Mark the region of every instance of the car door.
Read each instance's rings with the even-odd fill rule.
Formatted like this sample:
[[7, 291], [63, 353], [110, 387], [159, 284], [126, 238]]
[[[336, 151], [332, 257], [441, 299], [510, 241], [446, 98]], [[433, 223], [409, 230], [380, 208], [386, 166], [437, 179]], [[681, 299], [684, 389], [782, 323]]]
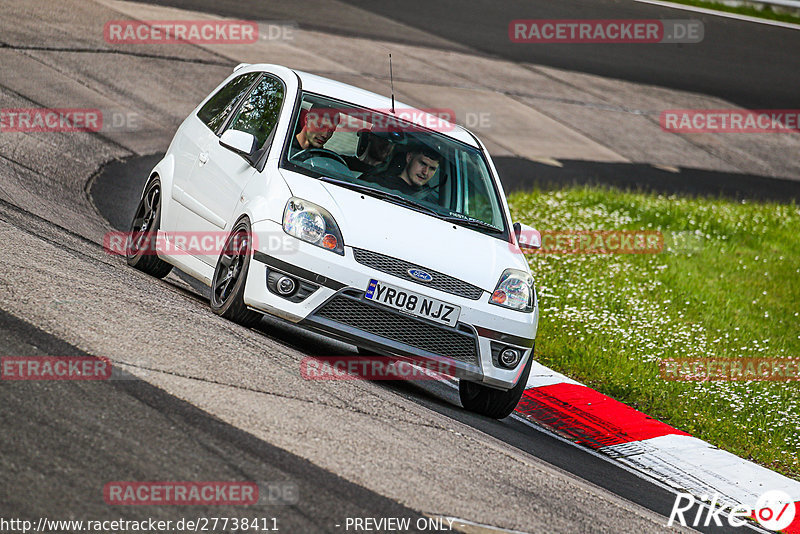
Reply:
[[[191, 232], [199, 232], [203, 237], [209, 233], [218, 237], [212, 241], [216, 244], [233, 223], [234, 211], [248, 182], [258, 174], [251, 161], [221, 145], [216, 134], [212, 134], [206, 139], [185, 190], [186, 196], [191, 198], [192, 204], [180, 226]], [[242, 101], [224, 128], [242, 131], [254, 135], [259, 153], [268, 150], [280, 115], [286, 92], [285, 84], [275, 76], [264, 73]], [[220, 250], [205, 251], [197, 256], [210, 265], [215, 265]]]
[[162, 230], [187, 230], [182, 225], [188, 224], [187, 211], [197, 210], [202, 212], [197, 201], [186, 192], [190, 187], [192, 175], [198, 166], [201, 153], [207, 152], [209, 146], [229, 121], [231, 115], [256, 81], [261, 76], [261, 72], [251, 72], [234, 77], [220, 87], [200, 108], [197, 112], [186, 119], [177, 132], [171, 148], [175, 163], [171, 196], [174, 201], [169, 212], [164, 214]]

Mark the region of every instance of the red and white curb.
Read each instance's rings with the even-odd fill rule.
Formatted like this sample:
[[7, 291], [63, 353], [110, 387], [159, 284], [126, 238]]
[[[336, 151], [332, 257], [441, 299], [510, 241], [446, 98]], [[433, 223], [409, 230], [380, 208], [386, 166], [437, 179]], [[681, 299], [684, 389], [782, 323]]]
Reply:
[[534, 361], [527, 387], [515, 411], [518, 416], [550, 429], [558, 435], [602, 453], [677, 490], [683, 491], [700, 498], [710, 499], [712, 495], [718, 495], [717, 504], [726, 507], [741, 505], [754, 509], [760, 496], [768, 491], [779, 490], [791, 496], [795, 501], [795, 520], [781, 532], [800, 534], [800, 482], [794, 480], [713, 446], [708, 443], [670, 426], [550, 369]]

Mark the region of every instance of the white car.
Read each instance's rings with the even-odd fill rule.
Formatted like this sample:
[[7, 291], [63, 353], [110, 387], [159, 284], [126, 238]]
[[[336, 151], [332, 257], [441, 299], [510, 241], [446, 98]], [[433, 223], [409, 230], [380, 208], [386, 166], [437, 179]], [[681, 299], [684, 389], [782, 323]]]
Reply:
[[[349, 85], [281, 66], [242, 64], [183, 121], [162, 160], [152, 169], [133, 221], [127, 263], [156, 277], [165, 277], [174, 266], [210, 286], [213, 312], [248, 326], [267, 313], [352, 344], [369, 353], [437, 363], [460, 381], [460, 397], [464, 408], [496, 419], [508, 416], [518, 403], [529, 376], [538, 321], [538, 303], [532, 277], [521, 249], [535, 248], [537, 231], [511, 221], [503, 190], [486, 148], [472, 133], [432, 115]], [[222, 235], [225, 246], [212, 250], [190, 247], [188, 236]], [[520, 234], [534, 236], [526, 245]]]

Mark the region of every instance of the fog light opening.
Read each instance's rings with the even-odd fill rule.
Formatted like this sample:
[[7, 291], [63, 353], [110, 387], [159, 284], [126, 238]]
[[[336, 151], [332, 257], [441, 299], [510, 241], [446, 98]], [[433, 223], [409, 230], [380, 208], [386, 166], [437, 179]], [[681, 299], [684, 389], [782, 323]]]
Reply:
[[276, 284], [276, 289], [277, 293], [283, 296], [287, 296], [293, 294], [297, 286], [296, 282], [291, 278], [287, 276], [281, 276], [278, 280]]
[[502, 350], [499, 356], [499, 362], [501, 366], [511, 369], [517, 366], [520, 361], [522, 356], [520, 351], [515, 349], [507, 348]]

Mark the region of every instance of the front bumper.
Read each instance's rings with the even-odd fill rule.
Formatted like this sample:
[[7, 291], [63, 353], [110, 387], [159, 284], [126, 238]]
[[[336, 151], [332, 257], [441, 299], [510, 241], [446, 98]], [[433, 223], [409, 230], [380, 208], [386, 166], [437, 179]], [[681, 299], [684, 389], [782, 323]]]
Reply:
[[[516, 384], [531, 354], [538, 321], [538, 302], [532, 313], [524, 313], [488, 304], [489, 292], [484, 290], [478, 299], [469, 298], [419, 284], [390, 272], [373, 268], [357, 261], [353, 248], [346, 246], [343, 256], [294, 239], [292, 246], [274, 250], [256, 250], [251, 262], [245, 292], [245, 303], [253, 309], [281, 317], [301, 326], [367, 349], [411, 359], [437, 362], [437, 368], [450, 375], [502, 389], [509, 389]], [[402, 313], [365, 299], [364, 293], [371, 278], [462, 307], [459, 322], [454, 328]], [[289, 275], [313, 290], [304, 299], [295, 302], [269, 291], [266, 282], [270, 271]], [[517, 348], [523, 355], [520, 363], [512, 370], [499, 367], [496, 357], [498, 346]], [[274, 235], [283, 229], [273, 221], [263, 221], [252, 226], [255, 234]]]

